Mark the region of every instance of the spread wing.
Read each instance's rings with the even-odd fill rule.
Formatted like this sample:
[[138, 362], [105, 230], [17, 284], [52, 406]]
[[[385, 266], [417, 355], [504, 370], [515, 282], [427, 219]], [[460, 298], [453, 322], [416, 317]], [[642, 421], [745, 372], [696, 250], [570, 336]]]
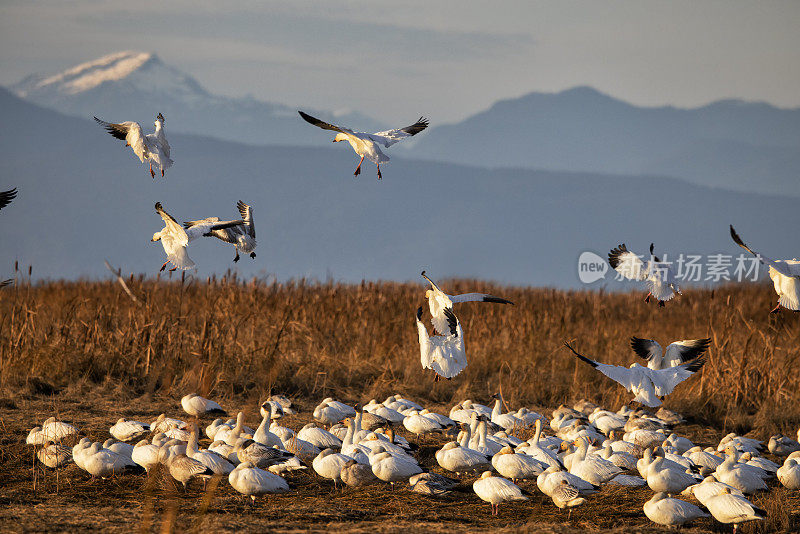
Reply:
[[13, 283], [15, 281], [12, 279], [5, 279], [7, 280], [0, 281], [0, 288], [6, 287], [7, 286]]
[[699, 357], [689, 362], [674, 367], [670, 367], [659, 370], [649, 370], [649, 375], [655, 387], [655, 393], [659, 396], [665, 396], [670, 394], [679, 383], [685, 380], [701, 369], [705, 362], [705, 358]]
[[515, 305], [512, 301], [499, 297], [487, 294], [477, 293], [466, 293], [468, 294], [452, 295], [448, 295], [452, 303], [473, 302], [473, 301], [482, 302], [487, 302], [508, 304]]
[[634, 336], [635, 337], [631, 337], [631, 347], [637, 355], [649, 362], [656, 360], [661, 360], [663, 355], [662, 348], [655, 340], [639, 338]]
[[245, 227], [249, 235], [254, 239], [256, 238], [255, 230], [251, 206], [239, 200], [237, 204], [237, 207], [240, 213], [241, 217], [245, 222]]
[[149, 157], [149, 153], [141, 127], [137, 122], [130, 121], [122, 123], [109, 123], [94, 116], [94, 120], [98, 122], [109, 134], [118, 139], [126, 141], [131, 147], [133, 151], [139, 158], [142, 163]]
[[169, 233], [171, 234], [178, 244], [185, 246], [189, 240], [187, 234], [178, 222], [169, 214], [164, 210], [160, 202], [155, 203], [155, 210], [162, 218]]
[[741, 239], [734, 229], [732, 225], [730, 225], [730, 234], [735, 243], [758, 258], [763, 263], [771, 267], [776, 271], [784, 276], [800, 278], [800, 276], [794, 275], [785, 262], [777, 262], [761, 254], [757, 253], [748, 247]]
[[625, 244], [620, 244], [618, 247], [611, 250], [608, 255], [609, 264], [619, 273], [626, 278], [633, 280], [641, 281], [646, 279], [647, 273], [643, 261], [635, 254], [627, 249]]
[[595, 368], [597, 370], [613, 380], [624, 386], [630, 392], [633, 385], [633, 374], [631, 369], [625, 367], [603, 364], [590, 359], [578, 353], [569, 343], [565, 342], [565, 346], [571, 350], [576, 357]]
[[444, 310], [444, 314], [447, 320], [448, 325], [450, 334], [454, 336], [458, 336], [458, 320], [453, 311], [452, 308], [447, 308]]
[[690, 361], [696, 358], [705, 352], [708, 348], [711, 342], [711, 338], [704, 338], [705, 339], [684, 340], [673, 342], [667, 348], [664, 355], [664, 366], [673, 367]]
[[[237, 233], [234, 228], [240, 229], [243, 228], [245, 221], [241, 220], [221, 221], [216, 217], [211, 217], [203, 220], [183, 222], [185, 227], [189, 242], [202, 236], [209, 237], [216, 237], [228, 243], [235, 243]], [[241, 235], [241, 231], [237, 234]]]
[[340, 127], [326, 122], [309, 115], [301, 111], [297, 111], [303, 119], [311, 124], [323, 129], [335, 131], [348, 134], [353, 133], [353, 131], [349, 129]]
[[384, 131], [368, 135], [374, 142], [381, 143], [387, 148], [392, 145], [408, 137], [413, 136], [427, 128], [429, 124], [429, 121], [423, 117], [420, 117], [417, 122], [409, 126], [402, 128]]
[[13, 189], [5, 191], [0, 192], [0, 209], [6, 206], [16, 197], [17, 193], [17, 189], [13, 187]]

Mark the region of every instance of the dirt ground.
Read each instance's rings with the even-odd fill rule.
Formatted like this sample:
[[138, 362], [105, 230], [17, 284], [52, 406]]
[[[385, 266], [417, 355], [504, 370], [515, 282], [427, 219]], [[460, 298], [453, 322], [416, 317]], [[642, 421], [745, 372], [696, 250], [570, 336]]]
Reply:
[[[0, 399], [1, 426], [0, 445], [0, 531], [17, 532], [188, 532], [270, 531], [291, 532], [550, 532], [555, 533], [590, 532], [659, 532], [664, 530], [644, 517], [641, 505], [653, 495], [647, 487], [634, 489], [604, 486], [601, 492], [588, 498], [586, 504], [568, 513], [555, 507], [537, 488], [534, 480], [519, 483], [530, 499], [526, 502], [501, 505], [498, 517], [490, 516], [490, 507], [472, 492], [473, 477], [463, 477], [461, 486], [451, 496], [433, 498], [416, 494], [399, 485], [393, 489], [385, 483], [364, 488], [334, 489], [332, 483], [317, 476], [311, 468], [287, 475], [292, 492], [258, 499], [254, 505], [234, 491], [226, 482], [210, 483], [204, 492], [201, 482], [193, 482], [186, 494], [162, 474], [123, 475], [109, 480], [93, 479], [73, 464], [56, 472], [33, 466], [33, 448], [24, 444], [28, 430], [51, 415], [72, 423], [93, 440], [107, 440], [109, 427], [121, 416], [149, 422], [162, 413], [181, 418], [178, 398], [128, 398], [110, 386], [90, 391], [69, 391], [54, 396], [22, 395]], [[800, 528], [800, 493], [787, 491], [774, 480], [769, 491], [753, 499], [770, 513], [770, 520], [757, 524], [743, 525], [742, 532], [788, 532]], [[421, 445], [416, 453], [423, 466], [442, 473], [432, 454], [446, 441], [442, 435], [417, 440], [401, 430], [400, 434]], [[702, 446], [715, 445], [723, 433], [689, 423], [676, 429]], [[294, 399], [302, 411], [297, 415], [281, 419], [282, 424], [297, 430], [310, 420], [315, 399]], [[689, 532], [730, 532], [732, 527], [701, 519], [682, 529]], [[225, 407], [246, 411], [246, 423], [254, 426], [259, 418], [256, 404]], [[447, 413], [447, 407], [438, 407], [440, 412]], [[199, 422], [204, 427], [210, 419]]]

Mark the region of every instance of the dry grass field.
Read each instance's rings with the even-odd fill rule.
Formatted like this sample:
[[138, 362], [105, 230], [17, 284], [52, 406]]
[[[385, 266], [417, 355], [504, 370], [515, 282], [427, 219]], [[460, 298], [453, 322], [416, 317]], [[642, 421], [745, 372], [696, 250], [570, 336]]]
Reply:
[[[161, 476], [128, 475], [95, 482], [73, 465], [57, 472], [33, 467], [31, 448], [23, 444], [28, 430], [51, 414], [72, 422], [93, 439], [106, 439], [110, 424], [123, 416], [149, 421], [162, 412], [180, 417], [179, 397], [193, 391], [213, 397], [231, 411], [244, 410], [249, 424], [257, 423], [259, 402], [274, 392], [292, 397], [304, 411], [280, 422], [297, 430], [309, 420], [314, 404], [327, 395], [352, 403], [399, 393], [445, 413], [452, 404], [469, 397], [485, 403], [500, 388], [511, 407], [525, 405], [548, 415], [555, 406], [585, 398], [615, 409], [630, 399], [623, 389], [575, 359], [562, 345], [572, 339], [579, 351], [603, 362], [628, 365], [637, 359], [627, 344], [631, 335], [653, 338], [664, 344], [677, 339], [709, 337], [713, 340], [703, 372], [681, 384], [664, 404], [690, 419], [676, 430], [705, 447], [731, 431], [765, 439], [778, 431], [794, 437], [800, 424], [800, 314], [768, 315], [776, 296], [769, 285], [733, 285], [710, 290], [690, 290], [663, 309], [643, 303], [643, 294], [616, 294], [507, 287], [467, 280], [440, 281], [447, 292], [484, 291], [510, 298], [516, 306], [462, 304], [456, 311], [464, 327], [469, 367], [454, 380], [435, 383], [420, 367], [414, 312], [425, 301], [422, 285], [389, 283], [352, 285], [242, 281], [234, 277], [206, 280], [176, 277], [158, 280], [126, 279], [137, 304], [114, 282], [57, 282], [31, 286], [24, 283], [0, 291], [0, 531], [216, 531], [251, 530], [392, 532], [409, 531], [659, 532], [640, 510], [652, 491], [606, 488], [568, 518], [529, 482], [520, 485], [531, 494], [529, 503], [501, 506], [498, 518], [471, 491], [471, 478], [452, 496], [438, 500], [383, 486], [338, 490], [308, 471], [287, 476], [293, 492], [259, 500], [253, 508], [224, 483], [178, 491]], [[772, 489], [753, 500], [771, 513], [768, 521], [743, 526], [742, 532], [800, 531], [800, 498], [773, 483]], [[423, 439], [419, 455], [425, 467], [434, 466], [433, 453], [445, 440], [435, 437]], [[730, 531], [705, 519], [694, 523], [688, 531]]]

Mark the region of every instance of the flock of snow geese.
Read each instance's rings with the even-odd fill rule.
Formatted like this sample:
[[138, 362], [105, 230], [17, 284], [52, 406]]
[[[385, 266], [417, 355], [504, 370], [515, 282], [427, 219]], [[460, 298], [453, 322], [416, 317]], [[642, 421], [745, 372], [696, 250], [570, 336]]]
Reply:
[[[446, 417], [399, 395], [353, 407], [328, 397], [313, 410], [314, 422], [296, 431], [279, 424], [278, 419], [295, 414], [290, 399], [275, 395], [261, 405], [262, 420], [256, 429], [245, 426], [242, 411], [233, 420], [216, 419], [201, 432], [200, 417], [226, 413], [219, 404], [193, 394], [183, 397], [181, 406], [192, 418], [187, 421], [162, 415], [150, 424], [121, 418], [109, 430], [112, 438], [102, 442], [83, 437], [69, 449], [64, 440], [79, 436], [78, 428], [52, 418], [30, 431], [26, 443], [37, 446], [36, 457], [47, 467], [58, 468], [70, 461], [93, 476], [105, 478], [135, 471], [163, 470], [185, 487], [193, 480], [225, 476], [233, 489], [249, 497], [292, 490], [285, 477], [311, 467], [319, 477], [350, 486], [380, 483], [405, 484], [412, 490], [438, 498], [462, 490], [461, 477], [481, 473], [471, 486], [478, 498], [490, 503], [493, 515], [504, 502], [527, 500], [530, 493], [517, 486], [517, 481], [535, 479], [537, 487], [560, 508], [579, 507], [605, 484], [650, 487], [656, 494], [642, 506], [646, 516], [657, 524], [673, 526], [710, 515], [724, 524], [763, 519], [765, 513], [750, 502], [746, 496], [767, 489], [767, 480], [776, 476], [785, 487], [800, 490], [800, 443], [784, 436], [773, 436], [766, 447], [771, 455], [788, 457], [782, 466], [763, 457], [764, 443], [729, 434], [715, 447], [703, 449], [669, 429], [684, 420], [662, 407], [655, 415], [626, 406], [614, 413], [586, 401], [554, 410], [551, 419], [524, 408], [504, 413], [502, 395], [496, 395], [493, 408], [468, 400], [454, 406]], [[710, 339], [676, 341], [663, 350], [657, 341], [633, 337], [630, 346], [648, 365], [615, 366], [601, 363], [579, 353], [569, 342], [564, 345], [579, 359], [626, 388], [637, 402], [653, 409], [681, 382], [703, 367]], [[448, 295], [422, 271], [431, 288], [425, 292], [434, 332], [431, 336], [422, 321], [423, 307], [415, 311], [422, 367], [433, 371], [434, 380], [454, 378], [467, 366], [463, 329], [453, 309], [455, 303], [482, 302], [514, 305], [509, 299], [481, 293]], [[196, 267], [186, 252], [189, 242], [201, 237], [214, 237], [235, 247], [234, 263], [242, 252], [255, 258], [256, 238], [251, 205], [238, 201], [239, 218], [228, 220], [212, 217], [180, 223], [157, 202], [154, 208], [166, 226], [151, 238], [161, 242], [172, 270]], [[610, 265], [624, 277], [644, 283], [649, 290], [645, 300], [655, 299], [661, 307], [680, 292], [675, 273], [656, 257], [652, 243], [647, 263], [621, 243], [607, 254]], [[422, 117], [411, 126], [367, 135], [322, 121], [301, 111], [300, 116], [312, 125], [337, 132], [332, 142], [347, 141], [361, 158], [353, 175], [358, 176], [365, 157], [376, 164], [378, 180], [382, 178], [380, 165], [390, 160], [381, 150], [424, 130], [429, 122]], [[157, 114], [154, 133], [145, 135], [137, 122], [110, 123], [94, 117], [113, 137], [125, 141], [155, 179], [154, 163], [163, 175], [173, 164], [162, 113]], [[732, 240], [767, 265], [779, 298], [777, 307], [800, 311], [800, 261], [774, 260], [752, 251], [730, 226]], [[401, 427], [415, 437], [430, 433], [445, 442], [435, 454], [436, 462], [449, 476], [433, 473], [430, 465], [421, 465], [414, 454], [418, 446], [394, 432]], [[0, 191], [0, 209], [14, 200], [18, 190]], [[704, 508], [675, 497], [677, 493], [694, 497]], [[525, 442], [515, 435], [532, 428], [534, 435]], [[199, 444], [208, 438], [207, 449]]]
[[[493, 408], [468, 399], [452, 407], [447, 415], [432, 411], [399, 394], [355, 407], [328, 397], [313, 409], [313, 421], [296, 431], [280, 423], [298, 413], [290, 399], [278, 394], [271, 397], [260, 405], [261, 421], [256, 428], [247, 427], [242, 411], [232, 420], [218, 403], [191, 393], [181, 399], [181, 408], [189, 416], [186, 421], [162, 414], [149, 423], [121, 418], [108, 429], [112, 438], [93, 442], [73, 425], [51, 418], [29, 431], [26, 442], [36, 447], [36, 457], [48, 468], [64, 468], [69, 461], [94, 477], [133, 476], [137, 473], [166, 473], [186, 489], [197, 478], [203, 484], [212, 477], [226, 478], [233, 490], [255, 501], [258, 496], [291, 491], [297, 473], [311, 469], [319, 478], [353, 487], [385, 483], [440, 499], [469, 491], [464, 481], [473, 479], [472, 490], [481, 500], [490, 503], [493, 516], [503, 503], [528, 500], [532, 492], [516, 484], [529, 480], [561, 510], [581, 506], [605, 485], [648, 486], [655, 494], [642, 505], [645, 516], [659, 525], [674, 526], [711, 515], [719, 522], [733, 525], [765, 518], [765, 511], [752, 504], [748, 496], [768, 489], [767, 481], [776, 477], [784, 487], [800, 491], [800, 442], [777, 434], [766, 443], [729, 433], [714, 447], [702, 448], [670, 429], [684, 421], [680, 415], [662, 407], [654, 414], [626, 406], [614, 413], [588, 401], [554, 409], [550, 419], [524, 407], [512, 412], [502, 411], [506, 404], [501, 394], [495, 394]], [[645, 351], [654, 367], [681, 360], [688, 353], [703, 352], [708, 345], [707, 339], [670, 345], [663, 355], [655, 341], [633, 338], [633, 349]], [[416, 455], [423, 434], [443, 445], [434, 452], [435, 462], [444, 474], [433, 472], [434, 465], [421, 465]], [[761, 455], [766, 452], [785, 461], [780, 465]], [[200, 419], [216, 417], [201, 433]], [[533, 430], [533, 435], [526, 441], [515, 435]], [[397, 434], [395, 429], [405, 429], [408, 439]], [[700, 506], [677, 496], [694, 499]]]

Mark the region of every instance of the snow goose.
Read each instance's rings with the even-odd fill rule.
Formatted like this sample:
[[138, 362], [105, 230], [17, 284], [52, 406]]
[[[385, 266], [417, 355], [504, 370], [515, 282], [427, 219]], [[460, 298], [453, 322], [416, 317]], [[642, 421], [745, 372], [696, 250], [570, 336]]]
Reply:
[[491, 396], [495, 401], [491, 416], [491, 421], [505, 430], [511, 430], [523, 426], [521, 421], [516, 416], [511, 413], [502, 413], [502, 407], [504, 400], [501, 393], [497, 393]]
[[339, 438], [327, 431], [318, 427], [313, 423], [309, 423], [302, 428], [297, 434], [297, 437], [310, 443], [321, 449], [330, 448], [341, 448], [342, 442]]
[[91, 440], [85, 436], [77, 443], [72, 447], [72, 454], [73, 460], [78, 467], [83, 470], [86, 470], [83, 460], [86, 456], [92, 444]]
[[681, 293], [677, 283], [677, 278], [668, 263], [662, 263], [660, 259], [653, 254], [654, 244], [650, 244], [650, 258], [646, 264], [635, 254], [627, 249], [625, 244], [621, 244], [609, 252], [608, 257], [609, 265], [627, 279], [644, 282], [648, 285], [649, 291], [645, 301], [649, 302], [651, 297], [657, 299], [659, 306], [664, 306], [665, 301], [672, 299], [675, 295]]
[[775, 475], [780, 465], [773, 462], [763, 457], [750, 452], [746, 452], [739, 457], [739, 461], [747, 465], [759, 468], [771, 475]]
[[765, 490], [769, 488], [764, 480], [767, 476], [766, 472], [759, 468], [742, 464], [737, 464], [734, 455], [729, 455], [717, 469], [714, 476], [718, 480], [735, 488], [746, 494], [750, 494], [760, 490]]
[[144, 135], [140, 124], [132, 121], [120, 123], [110, 123], [95, 117], [94, 118], [109, 134], [118, 139], [127, 141], [125, 147], [130, 146], [142, 163], [149, 160], [149, 168], [151, 176], [155, 180], [155, 173], [152, 167], [154, 163], [159, 166], [163, 178], [164, 171], [173, 165], [173, 161], [170, 157], [171, 148], [166, 138], [164, 128], [165, 119], [160, 112], [154, 121], [155, 129], [153, 134]]
[[441, 496], [450, 494], [452, 489], [457, 485], [457, 481], [444, 476], [433, 473], [420, 473], [409, 478], [409, 484], [412, 491], [423, 494], [433, 496]]
[[103, 447], [116, 453], [128, 459], [132, 459], [133, 446], [129, 444], [122, 442], [116, 441], [110, 438], [103, 443]]
[[777, 477], [781, 484], [787, 488], [793, 490], [800, 490], [800, 466], [795, 458], [791, 458], [786, 460], [784, 464], [777, 470]]
[[[161, 413], [157, 418], [157, 419], [150, 423], [150, 428], [151, 432], [157, 433], [161, 432], [165, 432], [173, 426], [183, 427], [186, 423], [184, 421], [177, 419], [166, 417], [165, 413]], [[213, 439], [210, 435], [209, 437]]]
[[94, 477], [107, 478], [115, 474], [134, 467], [139, 468], [139, 466], [128, 459], [110, 450], [103, 448], [101, 443], [97, 442], [90, 446], [83, 457], [82, 462], [83, 467], [87, 471]]
[[187, 456], [201, 463], [207, 467], [217, 475], [228, 475], [235, 467], [232, 463], [218, 454], [212, 451], [199, 449], [198, 444], [198, 436], [199, 430], [196, 424], [192, 423], [191, 427], [190, 439], [187, 445], [186, 452]]
[[233, 446], [227, 444], [225, 441], [218, 440], [213, 442], [208, 446], [208, 450], [217, 454], [226, 459], [235, 466], [240, 463], [236, 452]]
[[254, 503], [257, 496], [273, 493], [284, 493], [289, 491], [288, 483], [281, 477], [269, 472], [260, 469], [249, 462], [241, 463], [229, 473], [228, 478], [229, 483], [237, 492], [250, 497]]
[[599, 486], [593, 484], [581, 478], [566, 471], [559, 467], [551, 466], [537, 477], [537, 486], [547, 497], [552, 497], [553, 490], [564, 480], [570, 485], [578, 488], [582, 495], [589, 495], [595, 493], [599, 490]]
[[649, 369], [656, 370], [672, 367], [686, 363], [702, 355], [708, 348], [711, 342], [710, 338], [675, 341], [668, 345], [662, 354], [662, 348], [659, 343], [654, 340], [635, 337], [631, 338], [631, 346], [636, 354], [648, 362], [647, 366]]
[[[239, 199], [237, 206], [241, 216], [241, 220], [227, 221], [222, 221], [217, 217], [211, 217], [199, 220], [183, 222], [184, 227], [190, 235], [190, 239], [202, 236], [209, 237], [214, 237], [226, 243], [234, 245], [235, 249], [235, 255], [233, 262], [238, 262], [240, 258], [239, 253], [249, 254], [251, 258], [255, 259], [256, 255], [254, 251], [257, 245], [252, 210], [250, 206]], [[199, 227], [203, 232], [191, 232], [191, 230]], [[209, 225], [213, 227], [210, 231], [205, 231]], [[229, 223], [235, 223], [229, 226], [221, 226]]]
[[619, 474], [609, 481], [608, 484], [615, 485], [633, 487], [643, 486], [646, 485], [646, 481], [642, 478], [638, 476], [632, 475], [623, 474]]
[[241, 463], [245, 462], [249, 462], [257, 467], [262, 468], [285, 461], [293, 456], [292, 454], [277, 448], [269, 447], [249, 439], [239, 438], [234, 446], [234, 450]]
[[[331, 426], [341, 421], [345, 418], [350, 416], [349, 413], [343, 410], [338, 405], [328, 400], [324, 400], [313, 410], [313, 419], [325, 425]], [[355, 413], [352, 414], [354, 417]]]
[[699, 446], [697, 446], [690, 449], [684, 453], [684, 457], [688, 458], [692, 463], [702, 468], [705, 468], [713, 471], [717, 469], [724, 459], [710, 452], [702, 450]]
[[657, 457], [648, 468], [646, 477], [647, 483], [651, 490], [657, 493], [662, 492], [669, 494], [676, 494], [681, 492], [690, 486], [695, 484], [699, 481], [693, 476], [688, 474], [683, 470], [668, 467], [664, 467], [665, 458]]
[[695, 446], [689, 439], [679, 435], [672, 433], [664, 440], [663, 445], [673, 447], [678, 450], [678, 454], [683, 454], [687, 451], [691, 449]]
[[504, 477], [510, 479], [514, 482], [520, 479], [531, 479], [535, 478], [545, 470], [549, 466], [527, 455], [514, 453], [510, 446], [506, 446], [493, 456], [491, 462], [494, 469]]
[[401, 413], [373, 400], [369, 404], [364, 406], [364, 410], [368, 412], [381, 417], [391, 423], [401, 423], [404, 417]]
[[165, 269], [168, 263], [172, 263], [173, 267], [171, 271], [178, 269], [188, 270], [194, 268], [195, 264], [188, 255], [186, 249], [190, 240], [220, 227], [226, 226], [210, 224], [192, 227], [188, 232], [168, 213], [164, 209], [159, 201], [155, 205], [156, 211], [164, 221], [166, 227], [152, 235], [151, 242], [156, 242], [160, 241], [168, 258], [161, 267], [161, 272]]
[[765, 511], [755, 506], [748, 500], [744, 497], [732, 494], [730, 490], [726, 488], [721, 494], [709, 498], [703, 503], [711, 514], [717, 521], [727, 524], [733, 523], [734, 527], [733, 532], [735, 533], [739, 524], [749, 521], [765, 519], [766, 515]]
[[280, 437], [267, 428], [269, 423], [274, 409], [270, 404], [268, 409], [263, 416], [260, 424], [253, 435], [253, 440], [269, 447], [281, 446], [283, 443]]
[[214, 472], [200, 461], [193, 459], [182, 453], [174, 453], [166, 445], [161, 447], [159, 454], [159, 459], [162, 464], [166, 466], [171, 476], [182, 484], [185, 492], [189, 482], [194, 478], [200, 477], [206, 479], [214, 476]]
[[525, 454], [547, 465], [547, 466], [560, 468], [562, 465], [556, 453], [547, 447], [542, 447], [540, 439], [542, 428], [542, 424], [540, 420], [535, 423], [535, 435], [528, 441], [528, 445], [524, 449]]
[[383, 452], [373, 456], [370, 460], [370, 464], [374, 475], [381, 480], [393, 484], [400, 481], [407, 481], [411, 476], [422, 472], [421, 467], [412, 459], [407, 459], [393, 456], [388, 452]]
[[613, 451], [613, 450], [610, 444], [605, 444], [603, 448], [600, 457], [612, 463], [618, 467], [625, 470], [632, 470], [636, 469], [637, 458], [633, 455], [623, 451]]
[[504, 502], [511, 501], [518, 501], [529, 500], [522, 493], [519, 487], [512, 482], [504, 478], [492, 476], [491, 471], [485, 471], [479, 479], [473, 483], [473, 489], [480, 499], [491, 504], [492, 511], [492, 515], [498, 515], [499, 505]]
[[383, 145], [386, 148], [408, 137], [413, 136], [426, 129], [429, 123], [423, 116], [415, 123], [407, 127], [369, 134], [352, 130], [348, 128], [336, 126], [299, 111], [300, 116], [306, 121], [322, 129], [336, 131], [337, 133], [333, 140], [335, 142], [348, 141], [353, 149], [361, 158], [353, 176], [358, 176], [361, 171], [361, 165], [365, 157], [377, 165], [377, 178], [382, 179], [380, 164], [388, 162], [390, 158], [382, 152], [379, 145]]
[[16, 187], [9, 190], [4, 191], [0, 191], [0, 210], [6, 206], [12, 202], [16, 196], [18, 192]]
[[237, 441], [243, 433], [254, 435], [255, 432], [244, 425], [244, 416], [243, 412], [238, 412], [237, 415], [235, 424], [232, 428], [226, 427], [221, 428], [215, 435], [214, 439], [223, 441], [231, 446], [235, 446]]
[[478, 422], [477, 431], [469, 441], [469, 447], [489, 457], [499, 452], [504, 446], [496, 440], [488, 436], [487, 426], [487, 422], [483, 420]]
[[719, 495], [728, 491], [733, 494], [744, 497], [744, 495], [741, 491], [727, 484], [718, 481], [712, 476], [706, 476], [701, 483], [695, 484], [688, 487], [681, 493], [684, 495], [693, 495], [700, 503], [705, 505], [705, 502], [712, 497]]
[[585, 503], [585, 498], [581, 497], [580, 490], [577, 488], [571, 485], [564, 478], [552, 489], [550, 497], [559, 509], [570, 508], [569, 518], [571, 515], [571, 509]]
[[109, 430], [111, 435], [117, 440], [125, 442], [140, 438], [146, 435], [150, 432], [150, 428], [148, 424], [132, 420], [128, 420], [124, 418], [120, 418]]
[[731, 225], [730, 228], [730, 233], [735, 243], [758, 258], [763, 263], [769, 266], [769, 275], [773, 282], [774, 288], [779, 297], [777, 305], [771, 311], [771, 313], [777, 313], [781, 306], [792, 311], [800, 311], [800, 262], [796, 258], [791, 260], [774, 260], [755, 252], [744, 243]]
[[607, 436], [614, 430], [618, 430], [624, 427], [626, 420], [624, 417], [600, 408], [597, 408], [593, 413], [589, 415], [589, 421], [601, 432]]
[[702, 356], [684, 364], [659, 370], [653, 370], [634, 363], [629, 368], [601, 363], [590, 359], [576, 352], [569, 343], [565, 343], [566, 347], [570, 349], [576, 357], [583, 361], [635, 394], [634, 401], [650, 407], [656, 407], [662, 404], [660, 399], [670, 394], [679, 383], [685, 380], [701, 369], [706, 361]]
[[150, 443], [146, 438], [136, 443], [131, 454], [132, 461], [144, 468], [146, 472], [159, 463], [159, 447]]
[[643, 511], [648, 518], [655, 523], [665, 526], [678, 526], [698, 518], [708, 517], [709, 515], [704, 512], [697, 506], [688, 502], [668, 497], [667, 493], [659, 492], [643, 505]]
[[800, 451], [800, 442], [779, 434], [771, 437], [768, 443], [768, 449], [770, 453], [779, 456], [787, 456], [793, 452]]
[[71, 448], [65, 446], [54, 442], [45, 442], [43, 447], [36, 451], [36, 455], [39, 461], [47, 467], [52, 469], [62, 467], [72, 459], [72, 452]]
[[476, 451], [461, 446], [457, 443], [453, 441], [444, 445], [440, 450], [436, 451], [435, 456], [438, 464], [443, 468], [447, 470], [458, 474], [471, 472], [488, 468], [490, 464], [486, 456]]
[[443, 313], [447, 320], [449, 326], [446, 334], [430, 336], [421, 320], [423, 311], [422, 307], [419, 307], [415, 315], [419, 338], [421, 364], [424, 369], [430, 369], [434, 371], [434, 381], [439, 381], [441, 377], [450, 379], [459, 374], [467, 365], [464, 343], [463, 332], [461, 325], [451, 308], [445, 309]]
[[187, 414], [199, 417], [208, 414], [217, 414], [226, 415], [226, 413], [218, 403], [200, 396], [194, 393], [190, 393], [181, 398], [181, 405], [183, 409]]
[[515, 304], [507, 299], [487, 294], [479, 293], [471, 293], [456, 295], [449, 295], [445, 293], [427, 276], [425, 271], [422, 271], [421, 276], [425, 278], [431, 285], [431, 289], [425, 291], [425, 296], [428, 301], [431, 318], [432, 323], [436, 332], [443, 335], [447, 334], [451, 330], [449, 317], [444, 314], [447, 309], [453, 310], [453, 303], [473, 302], [486, 302], [508, 304]]
[[341, 473], [343, 466], [353, 459], [341, 453], [337, 453], [331, 449], [324, 449], [312, 462], [312, 466], [315, 472], [320, 476], [327, 479], [333, 480], [335, 486], [338, 481], [341, 481]]
[[404, 418], [403, 425], [408, 431], [413, 433], [418, 437], [422, 434], [437, 432], [441, 432], [442, 426], [435, 420], [421, 415], [415, 409], [410, 415]]
[[589, 442], [585, 439], [581, 439], [577, 442], [578, 448], [577, 456], [573, 461], [570, 467], [569, 472], [595, 485], [599, 485], [612, 479], [618, 474], [623, 471], [611, 462], [593, 454], [589, 456], [588, 451]]
[[367, 464], [363, 464], [351, 459], [342, 466], [340, 474], [342, 482], [349, 486], [356, 487], [370, 484], [377, 480], [377, 478], [373, 472], [371, 465]]

